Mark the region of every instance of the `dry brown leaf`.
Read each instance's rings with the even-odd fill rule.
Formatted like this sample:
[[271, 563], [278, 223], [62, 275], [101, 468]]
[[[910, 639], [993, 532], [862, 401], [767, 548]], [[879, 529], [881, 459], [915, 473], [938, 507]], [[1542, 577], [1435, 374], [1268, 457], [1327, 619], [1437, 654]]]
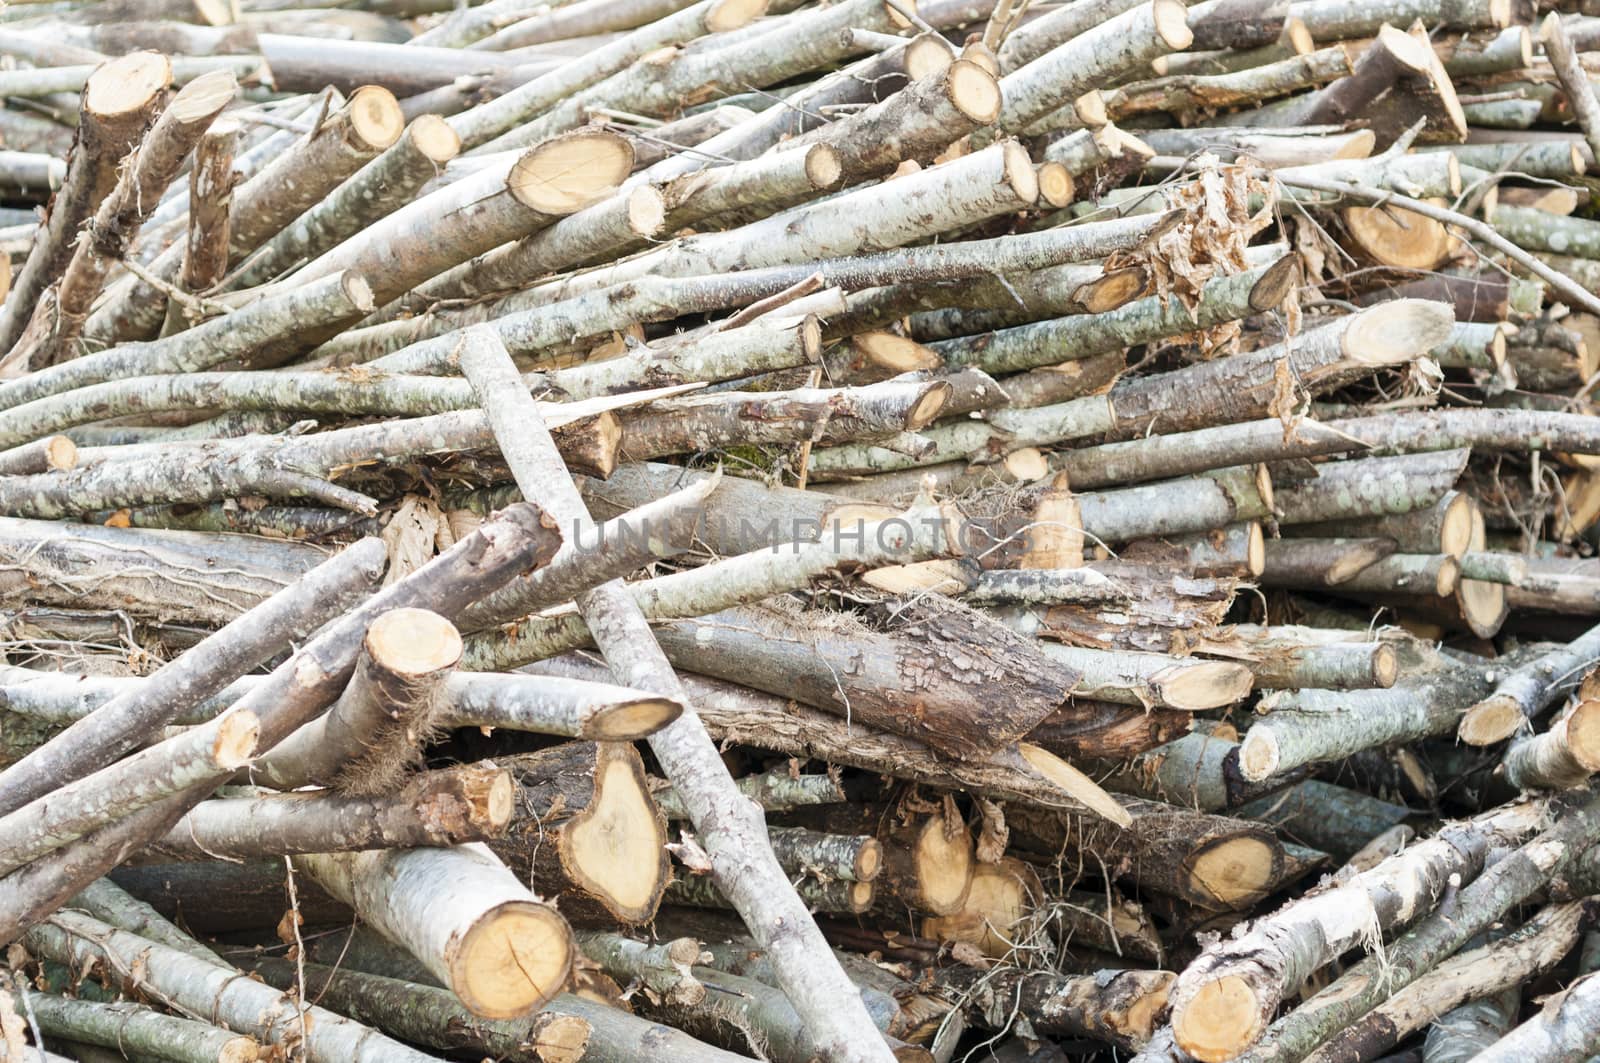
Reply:
[[1289, 358], [1285, 357], [1279, 360], [1274, 370], [1274, 387], [1273, 396], [1268, 406], [1269, 416], [1276, 417], [1283, 424], [1284, 442], [1289, 442], [1293, 436], [1298, 419], [1298, 394]]
[[18, 1013], [11, 993], [0, 989], [0, 1060], [20, 1062], [29, 1059], [32, 1055], [27, 1044], [25, 1022]]
[[1010, 837], [1002, 806], [986, 798], [980, 796], [975, 799], [981, 818], [979, 832], [975, 850], [976, 859], [981, 863], [998, 864], [1005, 854]]

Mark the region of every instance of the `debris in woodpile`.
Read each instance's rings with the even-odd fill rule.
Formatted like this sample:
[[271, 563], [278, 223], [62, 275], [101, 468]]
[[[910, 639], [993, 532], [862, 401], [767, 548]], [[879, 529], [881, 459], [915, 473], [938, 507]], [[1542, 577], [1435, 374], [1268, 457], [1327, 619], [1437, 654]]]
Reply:
[[1573, 0], [383, 0], [15, 0], [0, 19], [0, 1060], [594, 1061], [1315, 1063], [1600, 1060], [1600, 184], [1600, 8]]

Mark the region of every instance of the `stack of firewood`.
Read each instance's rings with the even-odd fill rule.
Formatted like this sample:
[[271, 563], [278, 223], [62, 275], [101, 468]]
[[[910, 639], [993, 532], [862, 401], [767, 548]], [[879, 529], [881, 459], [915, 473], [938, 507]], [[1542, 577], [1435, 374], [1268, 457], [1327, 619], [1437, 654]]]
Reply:
[[16, 0], [0, 21], [0, 526], [0, 1060], [728, 1062], [1398, 1060], [1546, 1063], [1600, 1059], [1600, 425], [1591, 396], [1600, 364], [1600, 14], [1501, 0], [519, 0]]

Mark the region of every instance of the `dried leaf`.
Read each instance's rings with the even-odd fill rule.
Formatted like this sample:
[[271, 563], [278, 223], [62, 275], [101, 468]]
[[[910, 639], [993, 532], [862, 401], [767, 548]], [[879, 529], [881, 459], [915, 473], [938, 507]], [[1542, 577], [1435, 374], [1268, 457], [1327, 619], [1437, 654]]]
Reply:
[[9, 992], [0, 990], [0, 1060], [21, 1062], [33, 1056], [28, 1047], [26, 1036], [26, 1024], [18, 1013], [12, 996]]
[[981, 817], [978, 837], [975, 850], [977, 861], [986, 864], [998, 864], [1005, 854], [1009, 841], [1009, 828], [1006, 822], [1002, 805], [980, 796], [975, 799]]
[[697, 874], [710, 874], [713, 869], [710, 857], [691, 832], [680, 829], [680, 842], [667, 844], [666, 849], [690, 871]]
[[1289, 358], [1285, 357], [1279, 360], [1274, 370], [1274, 387], [1273, 396], [1268, 406], [1269, 416], [1278, 418], [1283, 425], [1284, 439], [1286, 443], [1292, 439], [1298, 419], [1297, 410], [1299, 406], [1297, 388]]

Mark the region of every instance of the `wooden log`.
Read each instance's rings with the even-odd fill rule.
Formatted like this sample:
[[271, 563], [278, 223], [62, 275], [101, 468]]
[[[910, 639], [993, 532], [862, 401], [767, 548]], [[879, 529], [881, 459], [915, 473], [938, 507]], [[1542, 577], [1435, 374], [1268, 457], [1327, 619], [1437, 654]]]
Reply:
[[1490, 696], [1471, 705], [1461, 718], [1458, 737], [1469, 745], [1488, 745], [1509, 737], [1557, 700], [1584, 680], [1596, 645], [1600, 645], [1600, 628], [1593, 628], [1567, 645], [1526, 663], [1500, 679]]
[[978, 862], [972, 867], [970, 885], [960, 905], [950, 912], [922, 919], [919, 930], [924, 937], [947, 944], [963, 943], [979, 949], [984, 956], [1003, 961], [1025, 939], [1036, 920], [1036, 911], [1046, 902], [1047, 894], [1038, 874], [1029, 863], [1013, 857], [1002, 857], [998, 863]]
[[1433, 1018], [1477, 997], [1488, 997], [1537, 978], [1560, 962], [1578, 941], [1583, 927], [1595, 918], [1592, 906], [1582, 901], [1546, 907], [1517, 929], [1473, 950], [1463, 952], [1411, 983], [1361, 1020], [1339, 1032], [1307, 1059], [1319, 1063], [1366, 1059], [1394, 1047]]
[[[1423, 354], [1443, 340], [1450, 322], [1439, 305], [1415, 302], [1384, 304], [1390, 310], [1379, 317], [1348, 316], [1300, 337], [1291, 348], [1281, 345], [1121, 383], [1106, 394], [1032, 410], [1006, 410], [990, 415], [986, 423], [970, 422], [924, 432], [939, 443], [941, 458], [992, 458], [1019, 447], [1058, 443], [1104, 433], [1125, 437], [1143, 435], [1153, 428], [1178, 431], [1260, 416], [1269, 404], [1272, 375], [1287, 353], [1303, 386], [1318, 391], [1366, 375], [1382, 364], [1399, 364]], [[874, 447], [813, 453], [813, 466], [841, 476], [906, 468], [916, 460]]]
[[986, 1029], [1006, 1029], [1014, 1014], [1025, 1014], [1031, 1027], [1039, 1033], [1060, 1037], [1085, 1037], [1131, 1049], [1141, 1046], [1153, 1033], [1175, 975], [1168, 971], [1106, 970], [1092, 974], [1066, 975], [1008, 967], [985, 971], [961, 966], [940, 969], [935, 976], [940, 991], [961, 1002], [962, 1011], [977, 1025]]
[[[190, 213], [182, 263], [177, 279], [178, 288], [190, 294], [208, 292], [222, 281], [227, 272], [232, 220], [231, 197], [234, 186], [234, 156], [241, 128], [234, 119], [215, 120], [194, 147], [194, 161], [189, 174]], [[169, 299], [162, 335], [167, 335], [200, 323], [201, 313], [186, 307], [179, 301]]]
[[1133, 820], [1125, 829], [1068, 815], [1012, 809], [1007, 818], [1015, 839], [1020, 835], [1034, 851], [1063, 860], [1081, 873], [1097, 873], [1101, 867], [1115, 868], [1144, 887], [1214, 911], [1247, 909], [1264, 897], [1277, 880], [1283, 860], [1282, 847], [1268, 830], [1253, 825], [1148, 801], [1123, 798]]
[[135, 691], [115, 697], [22, 762], [9, 766], [0, 785], [0, 807], [9, 813], [75, 779], [81, 779], [139, 745], [192, 706], [221, 690], [239, 675], [269, 659], [285, 638], [304, 638], [359, 599], [375, 583], [385, 561], [385, 548], [379, 539], [361, 541], [247, 613], [153, 675]]
[[[558, 898], [564, 912], [588, 916], [636, 924], [652, 919], [671, 875], [666, 848], [666, 823], [650, 796], [641, 760], [626, 743], [570, 743], [505, 760], [517, 783], [515, 802], [518, 811], [511, 833], [490, 846], [521, 879], [532, 882], [542, 896]], [[545, 848], [554, 845], [554, 860]]]
[[1480, 1053], [1477, 1058], [1487, 1063], [1501, 1063], [1516, 1059], [1581, 1059], [1582, 1053], [1592, 1048], [1592, 1032], [1596, 999], [1600, 994], [1600, 979], [1590, 974], [1570, 985], [1566, 990], [1545, 1002], [1543, 1010]]
[[[1290, 1012], [1256, 1045], [1255, 1054], [1274, 1063], [1307, 1056], [1317, 1045], [1450, 956], [1475, 935], [1484, 931], [1514, 905], [1530, 896], [1570, 863], [1574, 838], [1581, 850], [1597, 829], [1600, 809], [1594, 801], [1577, 800], [1563, 808], [1556, 823], [1486, 870], [1456, 895], [1456, 903], [1424, 920], [1413, 931], [1386, 946], [1381, 957], [1370, 955], [1328, 986], [1321, 995], [1324, 1006], [1301, 1013]], [[1392, 972], [1380, 990], [1372, 980], [1381, 963]]]
[[877, 842], [881, 868], [870, 880], [879, 892], [894, 899], [894, 903], [936, 915], [947, 915], [960, 909], [970, 891], [974, 867], [972, 832], [951, 808], [943, 808], [924, 815], [880, 805], [855, 804], [794, 810], [783, 821], [837, 836], [873, 837]]
[[[796, 770], [786, 768], [740, 778], [735, 781], [741, 794], [754, 800], [766, 811], [782, 812], [809, 806], [844, 803], [847, 799], [840, 781], [833, 773], [801, 774]], [[669, 820], [687, 819], [681, 802], [671, 787], [653, 789], [652, 796], [663, 815]]]
[[[260, 956], [251, 959], [249, 969], [271, 985], [288, 990], [304, 984], [310, 994], [336, 1012], [410, 1042], [445, 1051], [480, 1052], [514, 1060], [538, 1059], [558, 1063], [597, 1058], [596, 1030], [582, 1015], [546, 1010], [505, 1020], [488, 1019], [472, 1014], [449, 990], [352, 968], [348, 963], [338, 967]], [[640, 1022], [623, 1012], [603, 1007], [621, 1023]], [[565, 993], [550, 1003], [557, 1007], [577, 999]]]
[[[914, 737], [949, 753], [990, 752], [1015, 742], [1063, 704], [1080, 675], [1068, 665], [1049, 662], [1036, 647], [978, 612], [931, 600], [898, 609], [895, 629], [881, 633], [768, 608], [746, 607], [656, 627], [657, 636], [668, 655], [688, 667], [789, 697], [881, 729]], [[979, 687], [991, 692], [981, 699], [974, 696]]]
[[1258, 789], [1243, 778], [1238, 764], [1239, 748], [1236, 741], [1202, 730], [1196, 730], [1177, 739], [1140, 753], [1124, 762], [1106, 765], [1114, 769], [1101, 780], [1113, 792], [1124, 793], [1207, 812], [1223, 811], [1241, 805], [1256, 795]]
[[[629, 590], [647, 617], [655, 621], [703, 615], [755, 602], [858, 569], [917, 562], [951, 555], [965, 549], [964, 523], [950, 507], [922, 507], [884, 521], [858, 523], [853, 530], [838, 526], [818, 543], [794, 543], [782, 551], [758, 550], [690, 570], [632, 584]], [[591, 635], [576, 612], [562, 612], [520, 620], [512, 630], [497, 630], [468, 640], [467, 665], [475, 669], [515, 666], [587, 645]], [[654, 534], [647, 524], [630, 530], [634, 534]], [[796, 528], [796, 534], [805, 535], [808, 529]]]
[[206, 1060], [218, 1063], [248, 1063], [258, 1058], [262, 1047], [251, 1037], [237, 1035], [205, 1022], [169, 1015], [130, 1001], [107, 1003], [43, 993], [28, 995], [26, 1007], [41, 1031], [51, 1037], [120, 1050], [117, 1055], [128, 1052], [166, 1055], [170, 1058]]
[[250, 774], [275, 789], [288, 790], [314, 783], [356, 796], [384, 794], [400, 783], [420, 758], [419, 748], [438, 727], [438, 713], [444, 701], [442, 689], [462, 653], [461, 637], [451, 622], [425, 609], [398, 609], [375, 618], [365, 633], [355, 672], [343, 694], [327, 713], [278, 745]]
[[210, 123], [236, 95], [237, 85], [231, 71], [215, 71], [193, 80], [175, 95], [128, 158], [115, 186], [98, 206], [88, 223], [87, 236], [80, 239], [58, 282], [41, 297], [17, 343], [6, 356], [12, 366], [40, 368], [73, 358], [92, 304], [111, 270], [127, 253], [160, 196]]
[[1507, 783], [1520, 789], [1560, 789], [1583, 785], [1600, 766], [1600, 739], [1596, 735], [1596, 723], [1600, 718], [1600, 702], [1581, 701], [1564, 714], [1546, 731], [1513, 742], [1504, 754], [1504, 775]]
[[300, 1043], [309, 1061], [373, 1063], [384, 1060], [426, 1063], [433, 1058], [331, 1011], [314, 1006], [304, 1009], [280, 991], [243, 977], [233, 969], [190, 956], [76, 912], [64, 911], [53, 916], [50, 924], [36, 928], [27, 936], [30, 950], [81, 969], [98, 968], [131, 993], [148, 988], [190, 1013], [211, 1016], [228, 1028], [250, 1036], [264, 1044]]
[[369, 224], [395, 212], [412, 199], [460, 150], [459, 136], [437, 115], [423, 115], [410, 122], [399, 138], [384, 151], [239, 262], [228, 279], [228, 287], [239, 289], [268, 281], [291, 269], [296, 262], [319, 257]]
[[369, 285], [357, 274], [343, 273], [257, 301], [228, 315], [158, 341], [126, 344], [87, 354], [0, 385], [0, 406], [6, 410], [93, 384], [159, 374], [190, 373], [238, 360], [253, 364], [256, 355], [296, 330], [312, 329], [371, 310], [374, 306]]
[[404, 946], [446, 984], [472, 1013], [494, 1019], [509, 1019], [540, 1007], [559, 992], [569, 977], [575, 950], [566, 921], [550, 906], [538, 901], [487, 849], [475, 844], [443, 849], [380, 850], [363, 853], [302, 856], [295, 863], [338, 899], [352, 906], [365, 921]]
[[76, 138], [65, 181], [52, 199], [49, 215], [38, 234], [24, 266], [13, 281], [10, 296], [0, 313], [0, 348], [9, 351], [19, 339], [47, 288], [59, 279], [73, 255], [75, 236], [118, 182], [118, 164], [132, 148], [160, 106], [171, 77], [169, 60], [150, 52], [135, 52], [99, 67], [82, 94]]
[[1373, 942], [1425, 914], [1444, 892], [1452, 875], [1464, 880], [1479, 871], [1490, 844], [1515, 844], [1539, 830], [1542, 807], [1534, 803], [1496, 810], [1474, 820], [1447, 825], [1437, 836], [1413, 845], [1343, 883], [1313, 894], [1255, 922], [1244, 936], [1209, 948], [1178, 979], [1172, 990], [1172, 1022], [1179, 1046], [1199, 1060], [1216, 1061], [1232, 1058], [1259, 1040], [1279, 1001], [1311, 971], [1364, 941]]
[[[362, 636], [373, 618], [390, 609], [426, 603], [446, 618], [511, 574], [548, 560], [555, 553], [555, 533], [543, 523], [538, 507], [522, 504], [509, 507], [449, 550], [373, 596], [327, 628], [235, 705], [234, 712], [253, 711], [261, 722], [260, 749], [270, 749], [333, 702], [353, 671]], [[165, 802], [150, 807], [103, 829], [10, 877], [17, 887], [1, 893], [0, 936], [16, 936], [119, 861], [125, 853], [164, 833], [191, 807], [227, 779], [221, 772]]]
[[[863, 914], [872, 908], [876, 895], [876, 884], [843, 880], [827, 881], [802, 876], [794, 882], [794, 889], [809, 911], [856, 915]], [[692, 874], [675, 875], [665, 889], [664, 900], [672, 904], [701, 908], [734, 911], [734, 905], [715, 885], [708, 875]]]
[[[716, 885], [731, 899], [761, 943], [772, 954], [792, 1003], [809, 1028], [814, 1049], [843, 1061], [875, 1061], [887, 1054], [876, 1049], [872, 1025], [837, 964], [821, 949], [820, 936], [761, 837], [759, 811], [741, 799], [695, 713], [687, 713], [651, 739], [651, 749], [683, 797], [711, 860]], [[593, 523], [530, 396], [513, 383], [517, 374], [508, 352], [492, 331], [474, 331], [462, 352], [462, 367], [484, 403], [498, 442], [527, 497], [551, 499], [561, 520], [580, 530]], [[679, 696], [682, 688], [644, 619], [618, 581], [587, 591], [579, 600], [587, 623], [620, 679]]]
[[1236, 807], [1235, 815], [1269, 824], [1285, 835], [1304, 845], [1326, 852], [1342, 862], [1348, 861], [1374, 838], [1402, 823], [1411, 815], [1408, 808], [1372, 797], [1359, 791], [1311, 778], [1281, 792], [1267, 795]]
[[1329, 631], [1286, 625], [1263, 627], [1236, 625], [1218, 631], [1216, 635], [1195, 647], [1203, 655], [1237, 659], [1251, 669], [1259, 688], [1381, 689], [1393, 686], [1400, 674], [1399, 656], [1394, 646], [1384, 641], [1368, 641], [1354, 632]]
[[[1027, 742], [988, 758], [951, 761], [914, 739], [872, 731], [782, 698], [709, 678], [686, 674], [683, 680], [707, 726], [719, 740], [860, 767], [889, 776], [1049, 808], [1072, 808], [1084, 803], [1115, 822], [1130, 822], [1126, 812], [1077, 770], [1044, 749]], [[529, 666], [531, 672], [584, 678], [601, 674], [592, 666], [569, 655]]]
[[1183, 8], [1158, 1], [1134, 6], [1067, 40], [1007, 74], [1001, 81], [1003, 105], [1000, 125], [1009, 131], [1022, 132], [1062, 104], [1114, 77], [1131, 71], [1157, 57], [1187, 48], [1193, 40]]
[[1468, 700], [1489, 688], [1492, 672], [1485, 668], [1449, 667], [1416, 675], [1388, 690], [1321, 691], [1311, 690], [1280, 692], [1265, 698], [1261, 718], [1252, 725], [1241, 746], [1241, 768], [1246, 779], [1258, 782], [1300, 765], [1328, 761], [1382, 745], [1446, 733], [1460, 721]]
[[349, 797], [314, 791], [273, 796], [241, 797], [201, 802], [139, 858], [145, 861], [251, 860], [274, 856], [425, 846], [447, 846], [488, 840], [503, 833], [512, 818], [514, 790], [507, 772], [487, 766], [466, 766], [418, 775], [399, 790], [381, 796]]
[[[397, 140], [405, 127], [393, 94], [376, 85], [354, 92], [344, 106], [330, 114], [318, 116], [313, 130], [232, 191], [229, 260], [237, 261], [320, 201], [327, 193]], [[107, 343], [151, 337], [164, 319], [166, 299], [160, 288], [132, 275], [110, 289], [84, 325], [84, 335]], [[178, 275], [183, 255], [182, 243], [174, 243], [151, 263], [148, 271], [159, 281], [171, 281]]]
[[450, 119], [450, 123], [468, 149], [483, 146], [584, 90], [625, 69], [646, 56], [700, 36], [738, 29], [764, 14], [765, 4], [748, 0], [702, 0], [668, 16], [643, 25], [636, 30], [546, 74]]
[[10, 873], [131, 812], [157, 804], [207, 778], [245, 766], [258, 747], [260, 720], [248, 709], [225, 713], [212, 723], [183, 732], [164, 743], [85, 776], [0, 817], [0, 837], [5, 855], [0, 858], [0, 875]]

